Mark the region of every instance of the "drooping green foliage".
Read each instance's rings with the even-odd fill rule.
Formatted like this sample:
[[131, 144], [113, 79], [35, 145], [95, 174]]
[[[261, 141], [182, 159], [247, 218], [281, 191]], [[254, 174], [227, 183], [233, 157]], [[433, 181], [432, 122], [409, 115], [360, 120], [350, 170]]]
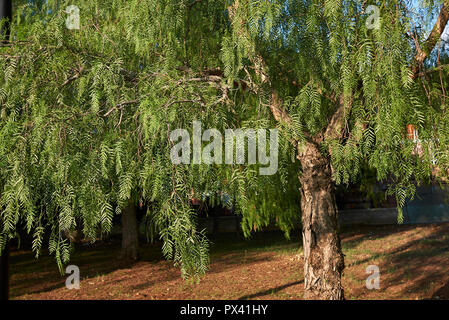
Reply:
[[[417, 50], [415, 38], [422, 46], [441, 8], [442, 1], [423, 1], [417, 6], [417, 1], [375, 1], [369, 2], [336, 0], [322, 1], [253, 1], [245, 0], [235, 6], [234, 32], [225, 41], [225, 64], [234, 66], [227, 72], [231, 75], [244, 74], [241, 70], [253, 64], [258, 55], [262, 56], [272, 84], [284, 97], [284, 106], [293, 121], [287, 134], [305, 142], [304, 133], [314, 136], [327, 127], [339, 101], [337, 97], [344, 97], [344, 133], [326, 140], [322, 147], [331, 152], [334, 177], [337, 183], [347, 183], [357, 180], [366, 161], [376, 171], [378, 181], [392, 180], [390, 192], [396, 194], [400, 209], [408, 196], [413, 198], [416, 184], [430, 179], [433, 168], [437, 165], [441, 173], [447, 176], [448, 166], [448, 118], [445, 93], [448, 78], [447, 69], [441, 68], [441, 72], [429, 74], [425, 72], [443, 63], [435, 57], [445, 55], [445, 43], [441, 41], [426, 63], [424, 73], [415, 78], [411, 72]], [[420, 158], [416, 154], [416, 142], [406, 138], [406, 128], [410, 123], [418, 130], [421, 147]], [[379, 8], [379, 28], [373, 28], [367, 21], [371, 16], [366, 10], [371, 3]], [[248, 33], [242, 32], [241, 25], [248, 25]]]
[[[168, 138], [171, 130], [179, 128], [192, 129], [192, 120], [201, 120], [207, 128], [227, 129], [240, 127], [265, 128], [271, 123], [252, 109], [260, 103], [255, 95], [243, 93], [239, 86], [214, 77], [211, 70], [219, 71], [224, 68], [220, 61], [222, 37], [229, 28], [223, 3], [197, 3], [194, 8], [188, 1], [146, 1], [100, 0], [80, 3], [80, 30], [66, 29], [67, 8], [71, 1], [48, 1], [45, 6], [26, 1], [16, 5], [11, 40], [1, 49], [0, 62], [4, 73], [1, 79], [0, 158], [0, 207], [3, 222], [0, 240], [2, 246], [21, 226], [34, 235], [33, 248], [38, 256], [46, 229], [50, 232], [49, 249], [56, 257], [60, 268], [69, 259], [70, 243], [64, 236], [65, 232], [81, 226], [85, 236], [93, 241], [111, 230], [113, 218], [129, 203], [146, 202], [152, 204], [145, 221], [150, 221], [152, 232], [163, 241], [163, 254], [180, 266], [184, 277], [203, 274], [208, 266], [208, 242], [203, 232], [197, 229], [196, 216], [190, 201], [206, 192], [216, 196], [224, 192], [236, 197], [237, 211], [243, 213], [257, 211], [257, 215], [245, 216], [245, 230], [248, 235], [254, 225], [263, 226], [269, 223], [280, 208], [283, 214], [276, 220], [286, 232], [290, 231], [297, 205], [282, 201], [280, 193], [289, 190], [296, 198], [297, 182], [290, 184], [291, 176], [286, 172], [293, 167], [287, 160], [274, 180], [257, 176], [255, 168], [240, 166], [173, 165], [170, 159], [170, 150], [173, 144]], [[269, 194], [269, 190], [275, 191], [270, 199], [261, 196]]]
[[[316, 134], [326, 126], [335, 110], [335, 98], [343, 94], [347, 111], [343, 137], [326, 140], [322, 147], [324, 153], [330, 152], [336, 183], [346, 183], [359, 177], [365, 164], [376, 170], [378, 180], [393, 179], [392, 189], [401, 204], [414, 193], [414, 183], [427, 180], [435, 163], [444, 174], [449, 167], [449, 119], [445, 102], [446, 69], [413, 80], [410, 69], [416, 49], [408, 35], [417, 17], [409, 13], [410, 3], [399, 1], [380, 1], [380, 29], [367, 29], [365, 6], [360, 1], [250, 0], [228, 1], [186, 0], [102, 0], [80, 1], [80, 30], [66, 28], [68, 1], [15, 1], [12, 36], [0, 51], [0, 214], [3, 220], [0, 238], [0, 248], [21, 228], [34, 235], [33, 249], [39, 254], [46, 230], [50, 232], [49, 248], [61, 266], [69, 260], [70, 244], [63, 234], [79, 226], [91, 241], [111, 230], [113, 218], [128, 204], [140, 201], [152, 204], [146, 218], [154, 235], [163, 240], [163, 254], [180, 266], [184, 277], [205, 273], [208, 263], [208, 241], [197, 225], [191, 200], [207, 193], [216, 201], [221, 201], [223, 193], [235, 197], [236, 210], [243, 216], [243, 229], [247, 236], [274, 221], [288, 234], [299, 216], [298, 165], [292, 140], [304, 142], [307, 136]], [[258, 165], [174, 165], [170, 159], [170, 131], [180, 127], [192, 133], [193, 120], [201, 120], [204, 129], [215, 128], [222, 132], [230, 128], [280, 128], [279, 168], [275, 176], [259, 176]], [[282, 108], [290, 114], [292, 125], [288, 127], [274, 120], [269, 107], [273, 88], [284, 98]], [[409, 123], [418, 128], [423, 152], [421, 158], [415, 155], [415, 142], [406, 139], [406, 127]], [[425, 1], [424, 14], [430, 17], [441, 2]], [[268, 73], [264, 75], [254, 64], [261, 57]], [[427, 67], [432, 68], [442, 61], [433, 59]], [[234, 4], [235, 11], [231, 18], [229, 7]]]

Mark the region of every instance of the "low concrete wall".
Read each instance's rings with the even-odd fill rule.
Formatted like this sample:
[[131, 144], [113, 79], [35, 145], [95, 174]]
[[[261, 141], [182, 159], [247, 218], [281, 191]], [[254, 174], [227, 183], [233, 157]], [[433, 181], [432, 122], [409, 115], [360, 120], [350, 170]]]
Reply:
[[199, 230], [205, 229], [208, 234], [218, 233], [241, 232], [241, 225], [240, 227], [241, 220], [241, 216], [235, 215], [231, 215], [229, 216], [220, 216], [204, 218], [199, 218], [198, 221], [199, 226]]
[[[397, 224], [397, 208], [377, 208], [375, 209], [362, 209], [340, 210], [339, 213], [339, 222], [341, 226], [356, 225], [372, 225]], [[230, 216], [222, 216], [203, 218], [199, 218], [198, 222], [199, 224], [199, 230], [205, 229], [208, 234], [219, 233], [241, 232], [241, 216], [233, 215]], [[264, 228], [264, 230], [273, 229], [278, 229], [274, 226], [271, 228]]]
[[[434, 223], [449, 222], [449, 203], [447, 191], [435, 186], [418, 188], [416, 199], [412, 201], [407, 201], [403, 209], [403, 224], [409, 224]], [[395, 206], [390, 208], [377, 208], [357, 209], [339, 210], [339, 224], [342, 226], [359, 225], [385, 225], [398, 223], [398, 212]], [[219, 216], [199, 219], [200, 229], [206, 229], [207, 233], [241, 232], [240, 224], [241, 220], [241, 216], [233, 215], [227, 216]], [[266, 230], [275, 228], [275, 225], [270, 228], [263, 228]]]
[[[393, 224], [397, 223], [397, 208], [379, 208], [377, 209], [362, 209], [340, 210], [339, 213], [339, 222], [341, 226], [354, 225], [372, 225]], [[241, 232], [241, 216], [233, 215], [229, 216], [222, 216], [203, 218], [198, 218], [199, 230], [205, 229], [208, 234], [217, 233]]]
[[407, 201], [404, 210], [405, 221], [409, 223], [428, 223], [449, 222], [449, 193], [447, 187], [443, 189], [438, 185], [432, 185], [430, 186], [425, 186], [417, 188], [417, 193], [414, 200], [410, 201]]

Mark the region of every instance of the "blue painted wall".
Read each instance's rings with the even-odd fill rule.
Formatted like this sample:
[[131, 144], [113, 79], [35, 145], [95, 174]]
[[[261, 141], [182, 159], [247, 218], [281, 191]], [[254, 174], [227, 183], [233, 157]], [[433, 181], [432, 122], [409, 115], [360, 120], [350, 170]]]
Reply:
[[446, 185], [444, 189], [437, 185], [428, 186], [417, 188], [417, 193], [414, 200], [410, 201], [407, 201], [404, 211], [404, 223], [426, 223], [449, 222], [449, 189]]

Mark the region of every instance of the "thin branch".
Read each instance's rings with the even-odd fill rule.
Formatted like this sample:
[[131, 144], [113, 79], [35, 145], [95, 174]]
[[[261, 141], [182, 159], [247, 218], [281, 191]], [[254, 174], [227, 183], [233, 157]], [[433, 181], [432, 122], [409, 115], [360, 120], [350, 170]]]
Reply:
[[439, 40], [448, 22], [449, 18], [448, 4], [445, 0], [440, 11], [439, 15], [435, 24], [431, 32], [428, 37], [421, 46], [417, 46], [417, 52], [414, 59], [414, 64], [412, 67], [413, 79], [417, 78], [420, 72], [420, 68], [423, 64], [425, 60], [429, 55]]
[[[417, 53], [414, 59], [414, 64], [412, 67], [413, 79], [417, 78], [420, 74], [420, 67], [433, 49], [437, 43], [446, 26], [449, 19], [448, 4], [444, 2], [437, 20], [428, 38], [421, 46], [417, 42]], [[324, 135], [326, 139], [331, 138], [338, 138], [343, 132], [342, 128], [344, 119], [352, 107], [352, 103], [345, 107], [343, 94], [339, 96], [338, 102], [338, 106], [327, 127]], [[427, 72], [423, 72], [424, 76]]]
[[121, 109], [125, 106], [130, 104], [134, 104], [139, 102], [141, 101], [136, 99], [134, 100], [133, 100], [122, 102], [116, 105], [104, 114], [103, 116], [106, 117], [115, 110], [120, 109]]
[[67, 85], [73, 81], [77, 79], [82, 75], [83, 71], [83, 67], [81, 67], [75, 75], [67, 79], [61, 86], [62, 87]]
[[183, 100], [171, 101], [167, 102], [164, 106], [164, 108], [168, 108], [170, 106], [174, 104], [183, 103], [198, 103], [202, 105], [203, 105], [203, 102], [199, 99], [197, 100]]
[[443, 64], [445, 65], [440, 65], [436, 67], [425, 71], [419, 72], [416, 76], [416, 77], [420, 77], [444, 70], [444, 69], [449, 67], [449, 64]]
[[194, 0], [192, 3], [188, 4], [188, 8], [190, 9], [196, 4], [203, 1], [204, 0]]

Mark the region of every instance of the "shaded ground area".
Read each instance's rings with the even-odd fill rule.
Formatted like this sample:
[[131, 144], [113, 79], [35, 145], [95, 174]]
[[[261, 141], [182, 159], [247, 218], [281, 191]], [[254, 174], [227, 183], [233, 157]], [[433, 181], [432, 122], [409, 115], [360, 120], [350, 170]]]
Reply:
[[[182, 280], [178, 269], [161, 257], [159, 244], [144, 244], [142, 250], [142, 261], [133, 264], [116, 261], [120, 245], [115, 242], [99, 244], [77, 248], [70, 263], [79, 266], [81, 274], [81, 290], [69, 290], [65, 288], [65, 276], [60, 276], [53, 257], [42, 257], [36, 260], [30, 252], [20, 251], [13, 252], [11, 258], [11, 295], [13, 299], [302, 299], [303, 284], [302, 255], [299, 235], [293, 235], [290, 241], [285, 240], [282, 234], [277, 232], [256, 233], [252, 239], [246, 240], [235, 234], [231, 234], [212, 239], [210, 271], [201, 280], [200, 284]], [[346, 267], [343, 277], [346, 299], [449, 299], [449, 223], [436, 225], [420, 225], [364, 227], [341, 230]], [[368, 290], [364, 284], [368, 275], [365, 271], [368, 265], [377, 265], [380, 270], [380, 290]]]

